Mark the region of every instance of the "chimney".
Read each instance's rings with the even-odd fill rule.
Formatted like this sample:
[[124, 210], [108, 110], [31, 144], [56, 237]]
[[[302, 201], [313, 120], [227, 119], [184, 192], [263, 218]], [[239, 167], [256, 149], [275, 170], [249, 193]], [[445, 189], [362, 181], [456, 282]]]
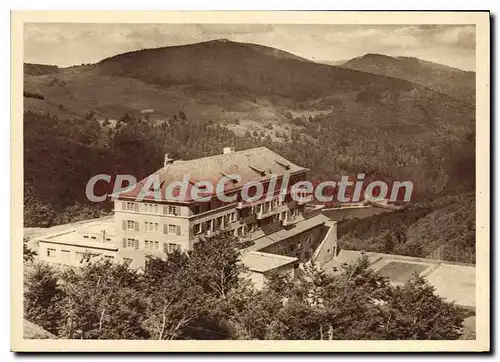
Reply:
[[232, 153], [236, 150], [235, 149], [234, 147], [224, 147], [223, 150], [223, 154], [227, 154]]
[[167, 166], [173, 162], [173, 160], [174, 159], [170, 158], [168, 153], [165, 153], [164, 160], [164, 166], [165, 172], [167, 167]]

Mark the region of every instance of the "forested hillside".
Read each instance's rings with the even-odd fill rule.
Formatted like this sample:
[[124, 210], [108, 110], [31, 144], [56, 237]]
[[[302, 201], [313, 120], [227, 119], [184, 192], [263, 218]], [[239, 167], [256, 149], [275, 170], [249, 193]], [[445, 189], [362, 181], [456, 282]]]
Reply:
[[341, 221], [338, 227], [339, 247], [350, 250], [360, 250], [420, 257], [428, 257], [472, 264], [475, 263], [475, 201], [474, 192], [439, 198], [433, 201], [410, 204], [403, 210], [372, 216], [368, 218]]

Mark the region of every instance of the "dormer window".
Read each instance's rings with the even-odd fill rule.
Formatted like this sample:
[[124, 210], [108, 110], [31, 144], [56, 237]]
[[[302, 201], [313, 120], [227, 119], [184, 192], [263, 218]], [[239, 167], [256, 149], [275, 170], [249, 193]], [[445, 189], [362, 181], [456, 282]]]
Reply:
[[278, 164], [283, 167], [287, 170], [289, 170], [291, 167], [289, 163], [280, 161], [274, 161]]
[[221, 172], [221, 175], [226, 178], [234, 184], [238, 183], [240, 181], [237, 178], [229, 177], [229, 175], [228, 175], [223, 172]]
[[265, 170], [264, 170], [252, 165], [249, 165], [250, 168], [256, 172], [261, 176], [265, 176], [266, 174]]

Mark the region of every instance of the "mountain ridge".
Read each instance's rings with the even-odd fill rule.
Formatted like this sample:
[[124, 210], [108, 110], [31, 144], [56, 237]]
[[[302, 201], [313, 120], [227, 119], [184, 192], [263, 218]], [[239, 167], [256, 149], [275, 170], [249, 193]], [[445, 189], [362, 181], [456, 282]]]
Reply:
[[388, 76], [409, 81], [432, 89], [469, 103], [470, 104], [475, 104], [475, 72], [467, 71], [414, 57], [398, 56], [391, 56], [373, 53], [369, 53], [362, 56], [354, 58], [339, 66], [346, 68], [358, 70], [375, 74]]
[[[61, 68], [48, 72], [26, 72], [25, 87], [28, 92], [43, 94], [46, 103], [32, 98], [27, 101], [27, 108], [34, 110], [49, 110], [62, 118], [78, 114], [83, 117], [89, 106], [101, 118], [117, 118], [128, 112], [136, 112], [148, 108], [158, 110], [159, 116], [164, 117], [177, 113], [185, 104], [197, 106], [201, 103], [209, 108], [215, 105], [222, 113], [229, 108], [230, 113], [235, 110], [238, 115], [228, 117], [234, 119], [252, 107], [247, 100], [267, 109], [257, 114], [272, 114], [280, 120], [285, 120], [283, 115], [287, 111], [276, 113], [273, 106], [261, 105], [256, 99], [265, 98], [262, 103], [279, 103], [279, 108], [290, 108], [290, 103], [300, 103], [300, 107], [308, 109], [314, 102], [313, 111], [325, 111], [332, 107], [331, 103], [343, 102], [345, 98], [357, 97], [355, 93], [374, 94], [396, 98], [403, 94], [414, 92], [431, 95], [427, 87], [402, 79], [348, 68], [317, 63], [278, 49], [260, 45], [219, 40], [169, 47], [145, 49], [119, 54], [93, 64]], [[161, 93], [180, 107], [168, 106], [158, 100]], [[100, 94], [104, 101], [95, 97], [95, 92], [85, 89], [85, 85], [102, 90]], [[217, 94], [226, 98], [225, 102], [215, 99]], [[205, 117], [207, 112], [200, 110], [201, 117]], [[106, 93], [114, 96], [109, 100]], [[152, 95], [145, 98], [142, 93]]]

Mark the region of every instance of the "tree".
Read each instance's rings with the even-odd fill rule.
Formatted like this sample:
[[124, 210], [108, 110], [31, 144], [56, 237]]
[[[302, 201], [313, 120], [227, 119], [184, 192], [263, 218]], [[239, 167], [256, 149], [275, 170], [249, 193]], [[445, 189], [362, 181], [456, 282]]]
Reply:
[[201, 240], [195, 244], [194, 249], [190, 254], [189, 269], [195, 284], [201, 286], [203, 293], [203, 301], [197, 317], [185, 332], [188, 337], [192, 338], [213, 339], [228, 338], [229, 333], [227, 321], [231, 313], [235, 290], [244, 291], [248, 286], [247, 281], [243, 279], [246, 268], [239, 260], [241, 249], [244, 245], [229, 231], [224, 231], [214, 236]]
[[403, 286], [398, 286], [392, 289], [390, 294], [382, 308], [384, 315], [384, 322], [382, 327], [385, 339], [435, 339], [450, 340], [460, 338], [462, 326], [465, 317], [467, 316], [464, 310], [452, 303], [446, 301], [435, 294], [435, 288], [427, 283], [424, 278], [415, 275]]
[[157, 258], [148, 258], [143, 278], [145, 283], [146, 299], [146, 317], [145, 324], [152, 338], [161, 340], [178, 338], [189, 323], [197, 317], [202, 304], [204, 303], [203, 290], [200, 285], [196, 284], [193, 279], [193, 270], [189, 270], [189, 260], [186, 254], [177, 251], [165, 259]]
[[28, 268], [25, 278], [24, 291], [24, 317], [28, 320], [36, 324], [50, 332], [56, 334], [58, 333], [59, 325], [61, 318], [60, 303], [63, 295], [58, 285], [58, 278], [56, 272], [49, 266], [43, 263], [35, 263]]
[[236, 310], [232, 319], [234, 337], [242, 339], [343, 339], [350, 340], [385, 339], [455, 339], [459, 337], [464, 315], [460, 308], [451, 303], [447, 303], [434, 294], [433, 287], [428, 285], [422, 278], [413, 279], [403, 287], [392, 287], [387, 279], [369, 268], [368, 258], [364, 257], [353, 264], [345, 266], [339, 276], [327, 275], [313, 265], [305, 267], [300, 277], [295, 282], [283, 276], [272, 278], [263, 290], [251, 293], [246, 301]]
[[384, 236], [383, 238], [384, 246], [384, 253], [391, 253], [395, 246], [393, 236], [391, 232], [387, 232]]
[[37, 254], [36, 251], [33, 250], [29, 248], [27, 244], [29, 240], [29, 237], [25, 237], [23, 240], [23, 258], [24, 262], [33, 262]]
[[53, 225], [54, 220], [56, 216], [56, 213], [52, 206], [44, 203], [37, 199], [35, 192], [32, 186], [26, 183], [25, 182], [24, 189], [24, 227], [49, 227]]
[[138, 273], [130, 268], [125, 264], [118, 264], [112, 263], [108, 260], [92, 259], [87, 255], [84, 259], [82, 266], [79, 270], [69, 269], [62, 274], [61, 286], [64, 292], [64, 299], [60, 302], [63, 315], [63, 325], [61, 331], [61, 336], [67, 338], [98, 339], [147, 339], [149, 335], [143, 327], [145, 312], [145, 307], [139, 283], [140, 279]]
[[77, 202], [67, 207], [55, 218], [56, 224], [62, 224], [75, 222], [85, 220], [102, 217], [108, 214], [105, 211], [97, 207], [93, 207], [89, 205]]
[[242, 274], [246, 269], [243, 264], [239, 262], [241, 247], [241, 241], [229, 231], [224, 231], [217, 235], [200, 241], [194, 245], [194, 249], [191, 254], [190, 263], [190, 268], [194, 271], [198, 271], [195, 276], [196, 282], [203, 287], [206, 292], [219, 298], [224, 299], [229, 291], [237, 286], [241, 280]]

